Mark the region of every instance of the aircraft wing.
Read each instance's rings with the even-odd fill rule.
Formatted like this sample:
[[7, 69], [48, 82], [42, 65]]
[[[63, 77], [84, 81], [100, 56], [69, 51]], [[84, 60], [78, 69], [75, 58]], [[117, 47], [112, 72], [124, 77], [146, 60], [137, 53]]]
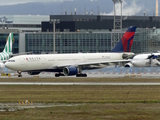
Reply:
[[98, 64], [110, 65], [110, 63], [114, 63], [114, 64], [126, 62], [130, 62], [132, 60], [113, 60], [109, 61], [105, 61], [95, 62], [81, 63], [77, 65], [81, 66], [92, 65], [100, 65]]
[[155, 59], [157, 60], [156, 65], [159, 66], [160, 66], [160, 64], [159, 59]]
[[155, 64], [158, 66], [160, 66], [160, 64], [158, 63]]
[[75, 64], [70, 63], [72, 64], [65, 64], [57, 66], [52, 66], [52, 68], [61, 68], [69, 66], [74, 66], [78, 67], [76, 66], [86, 67], [84, 66], [93, 67], [107, 66], [108, 66], [112, 64], [116, 64], [120, 63], [129, 62], [132, 60], [131, 59], [127, 60], [115, 60], [107, 61], [93, 62], [88, 62]]

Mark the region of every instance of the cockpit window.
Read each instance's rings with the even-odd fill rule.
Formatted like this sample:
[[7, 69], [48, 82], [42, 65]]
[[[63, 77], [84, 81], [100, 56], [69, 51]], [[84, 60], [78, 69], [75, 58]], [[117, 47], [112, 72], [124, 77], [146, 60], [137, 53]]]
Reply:
[[8, 62], [15, 62], [15, 60], [8, 60]]

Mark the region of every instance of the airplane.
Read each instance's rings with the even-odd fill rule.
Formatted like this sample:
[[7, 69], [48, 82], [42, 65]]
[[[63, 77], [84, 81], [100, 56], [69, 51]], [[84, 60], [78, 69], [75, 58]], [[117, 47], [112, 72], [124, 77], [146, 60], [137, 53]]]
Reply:
[[4, 68], [5, 66], [4, 67], [4, 62], [5, 62], [11, 57], [12, 53], [12, 49], [13, 37], [13, 33], [10, 33], [7, 39], [7, 41], [3, 51], [1, 52], [0, 53], [0, 68]]
[[146, 53], [140, 54], [133, 56], [133, 60], [132, 58], [131, 61], [125, 64], [124, 67], [156, 67], [160, 66], [160, 52], [156, 52], [158, 53]]
[[55, 77], [64, 76], [69, 76], [76, 75], [76, 77], [87, 77], [87, 74], [81, 72], [84, 70], [94, 69], [98, 69], [104, 67], [113, 63], [126, 62], [130, 62], [127, 60], [123, 60], [129, 56], [131, 56], [135, 54], [130, 52], [134, 37], [136, 29], [136, 26], [130, 26], [126, 32], [124, 34], [113, 50], [111, 52], [103, 53], [84, 53], [64, 54], [50, 54], [30, 55], [22, 55], [13, 57], [8, 60], [5, 64], [6, 67], [10, 69], [15, 70], [18, 72], [18, 77], [22, 77], [21, 72], [28, 72], [28, 74], [33, 75], [37, 75], [41, 72], [56, 72]]

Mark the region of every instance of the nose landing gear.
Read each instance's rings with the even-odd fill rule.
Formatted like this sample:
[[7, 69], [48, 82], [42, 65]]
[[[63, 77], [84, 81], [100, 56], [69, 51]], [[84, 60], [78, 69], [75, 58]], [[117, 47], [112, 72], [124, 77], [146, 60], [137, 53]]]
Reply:
[[21, 71], [17, 71], [18, 75], [18, 77], [22, 77]]

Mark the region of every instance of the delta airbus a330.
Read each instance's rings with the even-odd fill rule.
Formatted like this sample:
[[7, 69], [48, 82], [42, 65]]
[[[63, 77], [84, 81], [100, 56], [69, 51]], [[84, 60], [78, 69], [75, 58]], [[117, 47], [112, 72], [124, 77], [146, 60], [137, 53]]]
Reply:
[[19, 76], [21, 76], [20, 72], [27, 72], [31, 75], [36, 75], [43, 71], [48, 72], [56, 72], [55, 77], [76, 75], [78, 77], [87, 77], [87, 74], [82, 73], [83, 70], [94, 69], [96, 69], [104, 67], [113, 63], [126, 62], [128, 62], [128, 60], [124, 60], [127, 56], [134, 55], [134, 53], [130, 53], [130, 52], [134, 37], [136, 28], [135, 26], [132, 26], [128, 28], [128, 29], [117, 44], [116, 46], [111, 52], [107, 53], [87, 53], [67, 54], [50, 54], [30, 55], [22, 55], [14, 57], [8, 60], [5, 64], [6, 67], [13, 70], [19, 71]]

